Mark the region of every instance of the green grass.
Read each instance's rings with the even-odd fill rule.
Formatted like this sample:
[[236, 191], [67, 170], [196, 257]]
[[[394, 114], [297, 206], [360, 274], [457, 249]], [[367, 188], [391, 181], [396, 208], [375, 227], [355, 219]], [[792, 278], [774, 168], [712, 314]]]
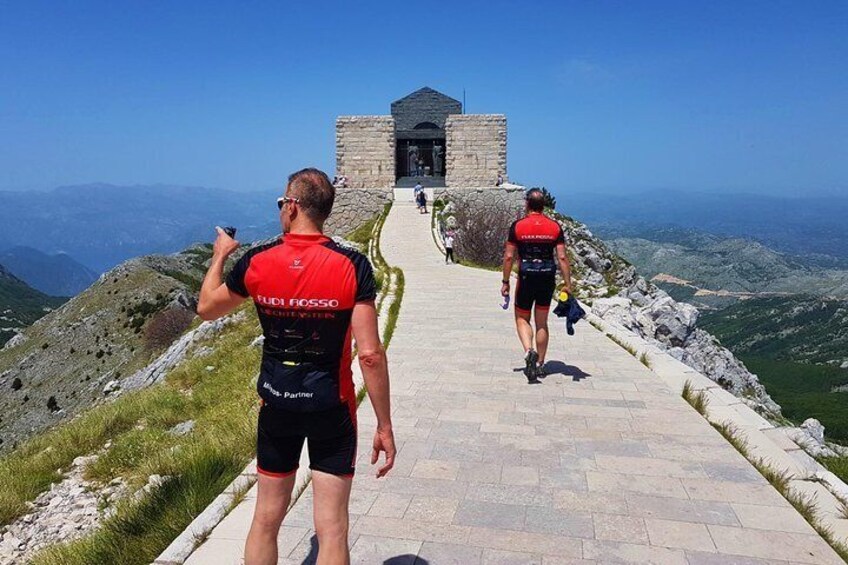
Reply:
[[[115, 514], [91, 535], [69, 544], [55, 546], [37, 555], [33, 564], [149, 563], [238, 475], [253, 455], [255, 440], [254, 412], [257, 400], [251, 380], [258, 366], [260, 350], [249, 346], [257, 331], [257, 321], [249, 308], [245, 310], [250, 313], [246, 320], [228, 327], [215, 338], [216, 349], [210, 355], [186, 361], [170, 373], [164, 384], [122, 396], [113, 403], [93, 408], [77, 418], [27, 442], [0, 462], [0, 522], [6, 523], [27, 511], [26, 503], [61, 478], [58, 468], [68, 468], [73, 458], [99, 451], [107, 440], [112, 442], [111, 448], [86, 470], [86, 479], [105, 482], [117, 476], [123, 476], [134, 489], [143, 486], [151, 474], [174, 477], [140, 502], [123, 501]], [[174, 437], [166, 431], [175, 424], [190, 419], [196, 422], [195, 430], [186, 436]], [[216, 366], [214, 371], [205, 371], [207, 365]]]
[[848, 392], [831, 392], [834, 387], [848, 384], [848, 370], [830, 366], [814, 365], [744, 356], [740, 358], [749, 370], [756, 374], [774, 400], [781, 405], [783, 414], [792, 421], [799, 422], [811, 417], [820, 420], [826, 429], [828, 438], [843, 443], [848, 443]]
[[383, 337], [384, 347], [388, 347], [395, 330], [400, 310], [405, 288], [405, 284], [404, 273], [400, 268], [394, 267], [392, 271], [395, 277], [395, 294], [394, 299], [389, 307], [387, 323], [385, 329], [385, 334]]
[[637, 353], [636, 349], [629, 345], [625, 343], [610, 333], [604, 334], [611, 340], [624, 349], [633, 356], [637, 358]]
[[702, 390], [697, 393], [693, 389], [691, 381], [687, 380], [684, 384], [681, 395], [695, 410], [703, 416], [706, 416], [708, 403], [706, 392]]
[[840, 478], [844, 482], [848, 483], [848, 456], [843, 456], [839, 457], [824, 457], [819, 459], [819, 462]]
[[374, 234], [374, 228], [380, 216], [375, 216], [375, 217], [367, 221], [361, 225], [355, 230], [347, 235], [345, 239], [363, 246], [363, 248], [367, 248], [367, 246]]

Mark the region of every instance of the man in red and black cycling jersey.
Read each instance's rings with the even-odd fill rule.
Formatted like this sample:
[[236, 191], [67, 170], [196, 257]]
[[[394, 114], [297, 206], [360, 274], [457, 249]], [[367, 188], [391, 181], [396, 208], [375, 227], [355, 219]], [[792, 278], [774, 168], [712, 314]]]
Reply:
[[351, 369], [351, 335], [356, 341], [360, 363], [377, 421], [371, 460], [376, 464], [380, 452], [385, 452], [385, 463], [376, 474], [382, 478], [393, 466], [396, 453], [391, 424], [387, 359], [379, 337], [375, 305], [376, 287], [370, 263], [361, 253], [340, 246], [322, 234], [323, 224], [331, 212], [336, 191], [325, 174], [317, 169], [305, 169], [289, 176], [285, 196], [277, 200], [284, 235], [274, 242], [251, 249], [238, 262], [222, 284], [224, 262], [239, 245], [219, 228], [212, 261], [201, 290], [197, 314], [210, 321], [231, 311], [249, 297], [254, 300], [264, 335], [263, 355], [257, 390], [262, 400], [258, 421], [257, 454], [258, 498], [245, 550], [245, 565], [277, 564], [277, 536], [290, 501], [303, 443], [307, 440], [314, 496], [314, 523], [319, 545], [318, 564], [348, 564], [348, 505], [357, 452], [356, 398]]
[[[515, 317], [518, 334], [525, 352], [525, 366], [524, 373], [530, 383], [538, 383], [538, 376], [544, 375], [544, 365], [549, 339], [547, 320], [556, 284], [557, 267], [561, 271], [564, 282], [564, 289], [571, 294], [571, 272], [565, 248], [564, 235], [559, 223], [544, 215], [544, 195], [540, 189], [531, 189], [526, 195], [526, 216], [511, 225], [505, 249], [503, 265], [502, 296], [508, 296], [510, 291], [510, 276], [517, 251], [519, 264], [518, 281], [515, 297]], [[535, 315], [535, 349], [533, 328], [531, 324], [531, 314]]]

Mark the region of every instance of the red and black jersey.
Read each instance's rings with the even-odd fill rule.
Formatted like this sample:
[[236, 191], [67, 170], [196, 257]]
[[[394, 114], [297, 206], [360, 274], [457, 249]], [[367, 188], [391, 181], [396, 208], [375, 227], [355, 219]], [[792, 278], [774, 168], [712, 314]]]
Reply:
[[342, 247], [323, 235], [286, 234], [281, 240], [249, 250], [237, 263], [226, 279], [226, 284], [231, 291], [254, 300], [264, 335], [263, 358], [257, 389], [266, 404], [294, 412], [312, 412], [333, 408], [343, 402], [355, 408], [355, 396], [351, 367], [351, 317], [355, 303], [375, 300], [376, 286], [371, 266], [367, 258], [357, 251]]
[[519, 265], [519, 272], [524, 273], [555, 274], [557, 268], [554, 256], [556, 245], [564, 243], [564, 233], [559, 223], [539, 212], [532, 212], [523, 218], [515, 221], [510, 227], [508, 239], [508, 244], [514, 245], [517, 249], [520, 260]]

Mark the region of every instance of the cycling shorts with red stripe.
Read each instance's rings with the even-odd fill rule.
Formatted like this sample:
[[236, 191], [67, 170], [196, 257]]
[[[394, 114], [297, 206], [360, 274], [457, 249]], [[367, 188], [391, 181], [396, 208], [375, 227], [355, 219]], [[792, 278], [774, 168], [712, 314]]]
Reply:
[[555, 273], [519, 273], [519, 279], [515, 299], [515, 309], [527, 312], [531, 311], [534, 305], [539, 308], [549, 308], [551, 304], [553, 295], [556, 285]]
[[343, 403], [337, 408], [319, 412], [299, 412], [282, 411], [263, 404], [259, 412], [257, 442], [257, 471], [261, 474], [277, 477], [284, 477], [294, 474], [298, 467], [304, 440], [308, 439], [307, 445], [310, 462], [310, 469], [339, 476], [352, 476], [355, 471], [357, 447], [357, 429], [355, 419], [347, 404]]

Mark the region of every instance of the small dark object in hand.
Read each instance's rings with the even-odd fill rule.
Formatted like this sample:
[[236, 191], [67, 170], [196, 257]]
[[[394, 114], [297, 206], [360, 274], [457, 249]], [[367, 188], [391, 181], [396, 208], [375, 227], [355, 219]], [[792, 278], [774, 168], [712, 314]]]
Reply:
[[227, 226], [222, 228], [222, 229], [229, 237], [234, 238], [237, 230], [235, 227], [229, 226]]

